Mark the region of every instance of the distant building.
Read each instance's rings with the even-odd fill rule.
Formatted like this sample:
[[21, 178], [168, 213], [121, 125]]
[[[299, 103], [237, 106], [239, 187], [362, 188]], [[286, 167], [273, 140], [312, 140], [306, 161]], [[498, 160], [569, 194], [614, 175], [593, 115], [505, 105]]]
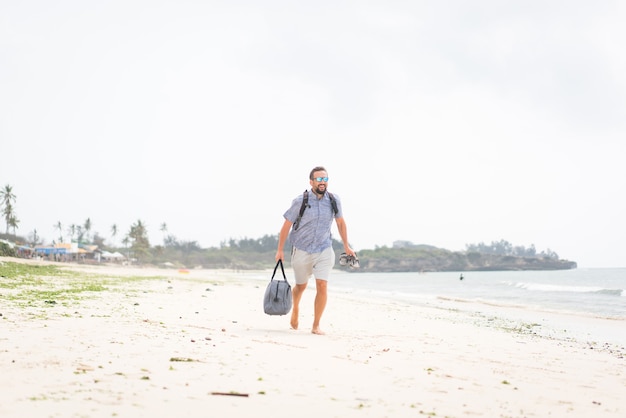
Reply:
[[394, 241], [392, 245], [392, 248], [409, 248], [414, 246], [414, 245], [411, 241], [401, 240], [396, 240], [398, 241]]

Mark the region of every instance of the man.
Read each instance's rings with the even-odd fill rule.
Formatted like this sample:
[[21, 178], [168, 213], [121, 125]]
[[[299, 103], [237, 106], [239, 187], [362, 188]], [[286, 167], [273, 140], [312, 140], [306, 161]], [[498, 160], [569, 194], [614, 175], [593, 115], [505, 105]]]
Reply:
[[332, 248], [331, 227], [334, 218], [343, 243], [345, 253], [350, 256], [356, 257], [354, 250], [349, 246], [347, 228], [342, 211], [341, 202], [338, 196], [327, 193], [328, 175], [324, 167], [319, 166], [312, 169], [309, 176], [311, 188], [308, 194], [308, 200], [301, 218], [299, 218], [304, 197], [303, 194], [294, 199], [291, 206], [283, 215], [285, 220], [280, 232], [275, 260], [284, 260], [284, 246], [291, 229], [290, 241], [292, 245], [291, 264], [294, 271], [296, 284], [293, 290], [293, 305], [290, 324], [293, 329], [298, 329], [299, 305], [303, 293], [306, 288], [310, 277], [314, 276], [316, 283], [316, 295], [314, 305], [314, 319], [312, 329], [312, 333], [320, 335], [324, 334], [320, 328], [320, 321], [327, 302], [327, 283], [330, 273], [335, 261], [335, 254]]

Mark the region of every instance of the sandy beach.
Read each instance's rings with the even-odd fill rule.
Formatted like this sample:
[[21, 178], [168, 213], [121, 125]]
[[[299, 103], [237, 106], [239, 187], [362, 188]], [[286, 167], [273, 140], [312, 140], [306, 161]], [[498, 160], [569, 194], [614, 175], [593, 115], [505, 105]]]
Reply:
[[[64, 265], [95, 281], [106, 280], [104, 290], [89, 292], [73, 300], [39, 300], [29, 303], [10, 297], [16, 289], [0, 288], [0, 417], [282, 417], [556, 417], [626, 417], [626, 363], [623, 347], [603, 347], [581, 340], [566, 341], [477, 322], [458, 313], [450, 300], [450, 309], [437, 309], [334, 293], [329, 285], [329, 301], [322, 325], [327, 334], [321, 337], [310, 332], [315, 291], [312, 281], [301, 302], [301, 330], [290, 330], [288, 316], [267, 316], [261, 308], [265, 282], [248, 279], [234, 271], [176, 270]], [[3, 263], [22, 261], [2, 258]]]

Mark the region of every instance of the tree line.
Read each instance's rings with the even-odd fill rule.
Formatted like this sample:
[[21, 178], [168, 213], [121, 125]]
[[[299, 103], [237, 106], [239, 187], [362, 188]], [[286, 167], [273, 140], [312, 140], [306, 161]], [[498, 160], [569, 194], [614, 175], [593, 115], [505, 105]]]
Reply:
[[[221, 242], [219, 247], [203, 248], [195, 241], [180, 240], [169, 232], [165, 222], [159, 226], [163, 235], [161, 244], [151, 245], [146, 223], [139, 219], [131, 225], [121, 240], [122, 247], [114, 243], [120, 231], [117, 224], [112, 225], [110, 231], [111, 244], [93, 228], [92, 218], [87, 218], [84, 222], [71, 224], [65, 227], [60, 221], [53, 226], [58, 235], [52, 243], [63, 243], [67, 238], [80, 246], [96, 245], [100, 250], [121, 252], [134, 263], [146, 265], [157, 265], [165, 263], [179, 267], [228, 268], [237, 269], [260, 269], [271, 268], [274, 263], [274, 256], [278, 243], [278, 235], [266, 235], [260, 238], [229, 239]], [[465, 252], [454, 252], [423, 244], [415, 245], [408, 241], [397, 241], [392, 248], [385, 246], [359, 252], [362, 271], [439, 271], [452, 270], [512, 268], [518, 269], [531, 268], [541, 269], [550, 268], [572, 268], [573, 262], [561, 262], [557, 253], [549, 249], [537, 253], [534, 244], [529, 247], [514, 245], [504, 239], [489, 243], [466, 244]], [[13, 230], [13, 239], [20, 244], [28, 244], [33, 247], [43, 243], [35, 228], [26, 239], [17, 236], [15, 232], [19, 223], [15, 210], [16, 197], [11, 186], [7, 185], [0, 192], [0, 208], [6, 224], [5, 234], [0, 234], [0, 238], [10, 239], [9, 230]], [[342, 242], [333, 239], [332, 244], [338, 259], [343, 250]], [[0, 242], [0, 255], [15, 255], [14, 251]]]
[[492, 241], [489, 245], [482, 242], [475, 244], [466, 244], [466, 252], [470, 253], [474, 252], [476, 253], [506, 256], [525, 257], [533, 257], [548, 258], [558, 260], [559, 258], [558, 254], [550, 249], [544, 250], [538, 253], [533, 243], [527, 248], [522, 245], [516, 246], [503, 239], [499, 241]]
[[[26, 244], [33, 247], [44, 244], [36, 228], [30, 232], [26, 238], [18, 237], [16, 232], [20, 222], [15, 211], [17, 197], [13, 191], [13, 186], [6, 184], [0, 191], [0, 211], [4, 219], [6, 228], [4, 235], [0, 234], [3, 239], [12, 239], [20, 244]], [[64, 243], [68, 237], [70, 242], [74, 242], [79, 245], [95, 245], [102, 249], [120, 249], [112, 245], [107, 245], [105, 237], [96, 232], [92, 232], [93, 224], [90, 217], [82, 223], [72, 223], [66, 227], [59, 221], [52, 226], [59, 235], [53, 240], [51, 244]], [[142, 220], [137, 220], [123, 237], [121, 241], [125, 249], [130, 250], [139, 258], [150, 259], [150, 244], [146, 225]], [[112, 224], [111, 229], [111, 239], [115, 239], [119, 232], [118, 224]], [[167, 227], [164, 222], [161, 226], [161, 231], [167, 231]], [[8, 234], [11, 229], [13, 232], [12, 237]], [[170, 239], [170, 244], [177, 242]], [[9, 249], [3, 249], [5, 254]]]

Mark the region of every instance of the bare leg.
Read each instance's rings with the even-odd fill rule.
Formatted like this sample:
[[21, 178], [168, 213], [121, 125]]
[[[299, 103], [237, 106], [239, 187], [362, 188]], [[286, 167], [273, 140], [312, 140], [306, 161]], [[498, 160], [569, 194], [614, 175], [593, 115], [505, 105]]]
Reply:
[[302, 295], [307, 286], [307, 282], [303, 284], [297, 284], [294, 286], [292, 294], [293, 298], [293, 302], [291, 318], [290, 324], [292, 329], [296, 330], [298, 329], [299, 305]]
[[320, 329], [320, 321], [326, 305], [327, 301], [327, 280], [316, 279], [316, 294], [314, 306], [314, 320], [312, 329], [312, 333], [322, 335], [325, 333]]

